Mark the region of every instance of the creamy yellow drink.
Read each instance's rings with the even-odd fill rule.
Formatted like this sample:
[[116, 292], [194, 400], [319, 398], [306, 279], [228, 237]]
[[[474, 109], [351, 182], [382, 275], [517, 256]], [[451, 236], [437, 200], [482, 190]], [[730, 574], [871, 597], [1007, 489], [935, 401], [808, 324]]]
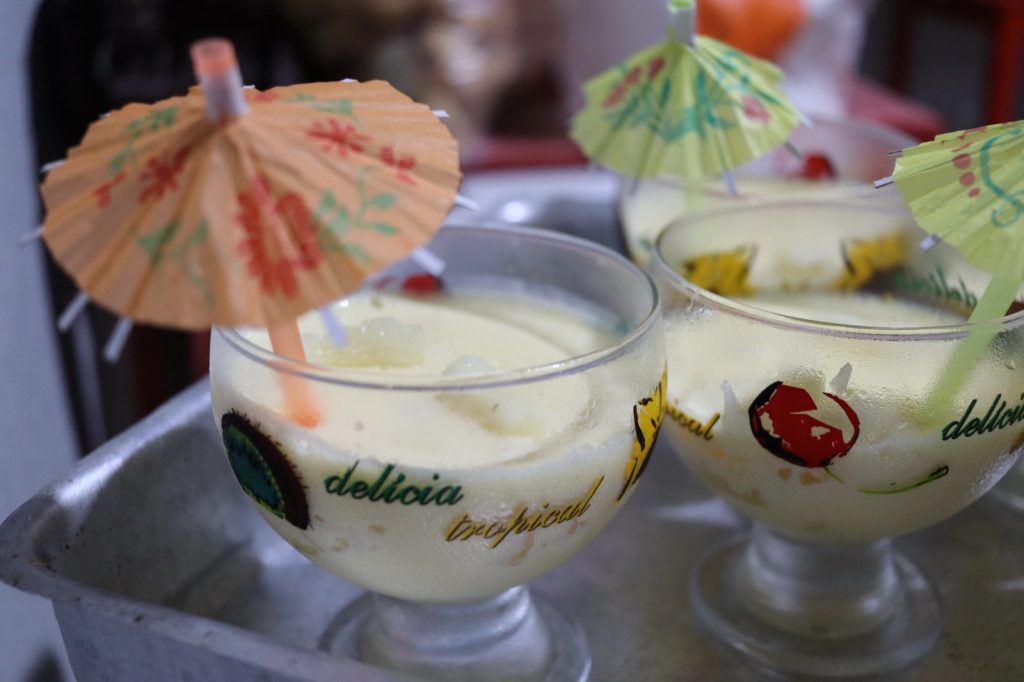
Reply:
[[[921, 407], [954, 349], [953, 342], [921, 343], [903, 353], [892, 352], [899, 342], [830, 337], [800, 342], [792, 331], [750, 320], [724, 316], [695, 322], [667, 315], [669, 367], [667, 436], [691, 469], [709, 487], [744, 514], [789, 535], [810, 541], [857, 542], [878, 539], [922, 528], [957, 512], [996, 482], [1013, 462], [1024, 428], [1024, 373], [1009, 382], [981, 371], [951, 406], [944, 403], [942, 412], [922, 413]], [[963, 318], [936, 308], [866, 294], [774, 293], [741, 299], [737, 302], [789, 316], [854, 326], [927, 327], [960, 323]], [[1005, 365], [996, 369], [1003, 375], [1013, 372]]]
[[[659, 243], [662, 259], [656, 266], [666, 285], [666, 325], [669, 374], [665, 433], [693, 472], [738, 511], [792, 537], [818, 542], [847, 543], [875, 540], [928, 526], [958, 511], [993, 485], [1016, 459], [1024, 431], [1024, 368], [1019, 345], [990, 333], [975, 357], [955, 361], [971, 363], [963, 381], [939, 390], [939, 380], [968, 336], [962, 326], [988, 280], [941, 245], [925, 252], [918, 247], [919, 234], [903, 212], [860, 208], [856, 220], [836, 222], [842, 211], [825, 204], [776, 204], [713, 214], [671, 227]], [[666, 276], [666, 262], [677, 274]]]
[[661, 415], [664, 365], [659, 339], [627, 349], [615, 361], [597, 362], [624, 338], [618, 319], [543, 290], [472, 287], [424, 297], [365, 291], [337, 303], [332, 310], [348, 332], [348, 343], [338, 347], [329, 340], [318, 316], [309, 314], [299, 322], [307, 357], [320, 379], [307, 381], [322, 412], [320, 424], [308, 429], [289, 421], [279, 376], [264, 366], [255, 366], [238, 347], [269, 348], [265, 332], [215, 332], [211, 354], [211, 387], [214, 409], [235, 473], [268, 522], [295, 547], [319, 565], [372, 591], [415, 601], [464, 601], [491, 595], [536, 577], [566, 560], [597, 534], [626, 500], [645, 465]]

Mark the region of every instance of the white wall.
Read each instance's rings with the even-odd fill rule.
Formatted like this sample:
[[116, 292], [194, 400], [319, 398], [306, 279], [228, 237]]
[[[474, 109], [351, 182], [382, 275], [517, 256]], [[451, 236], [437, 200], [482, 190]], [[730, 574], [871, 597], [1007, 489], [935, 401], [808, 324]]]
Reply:
[[[68, 409], [62, 391], [51, 315], [43, 277], [41, 243], [21, 250], [12, 244], [19, 234], [35, 226], [37, 221], [34, 165], [28, 107], [27, 48], [37, 0], [0, 0], [0, 520], [43, 486], [68, 470], [73, 463], [75, 448]], [[0, 585], [0, 682], [23, 682], [49, 647], [63, 659], [63, 648], [49, 602]]]

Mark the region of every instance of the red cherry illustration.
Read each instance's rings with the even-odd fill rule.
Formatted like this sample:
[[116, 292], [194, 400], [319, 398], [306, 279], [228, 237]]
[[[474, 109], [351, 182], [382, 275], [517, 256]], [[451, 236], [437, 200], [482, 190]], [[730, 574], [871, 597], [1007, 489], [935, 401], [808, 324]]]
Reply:
[[443, 282], [437, 277], [429, 273], [420, 273], [411, 275], [404, 280], [401, 287], [402, 291], [409, 294], [423, 295], [436, 294], [443, 290]]
[[[849, 452], [859, 436], [859, 418], [849, 404], [833, 394], [821, 392], [814, 395], [806, 389], [777, 381], [765, 388], [751, 404], [748, 411], [752, 433], [761, 445], [771, 453], [795, 465], [808, 468], [824, 467]], [[823, 422], [820, 416], [836, 422], [837, 416], [833, 410], [827, 411], [822, 409], [830, 401], [840, 407], [845, 418], [838, 423]], [[844, 429], [852, 434], [848, 437], [844, 436]]]
[[807, 153], [804, 158], [804, 164], [799, 176], [808, 180], [819, 180], [834, 179], [837, 175], [833, 165], [826, 155], [815, 153]]

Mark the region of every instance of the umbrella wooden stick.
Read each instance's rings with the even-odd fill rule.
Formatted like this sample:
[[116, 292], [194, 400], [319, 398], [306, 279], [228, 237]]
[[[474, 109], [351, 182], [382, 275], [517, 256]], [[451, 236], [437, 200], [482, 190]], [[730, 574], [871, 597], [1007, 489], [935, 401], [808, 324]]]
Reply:
[[[202, 86], [207, 105], [207, 116], [216, 120], [243, 116], [249, 111], [243, 93], [243, 85], [232, 43], [223, 39], [206, 39], [192, 45], [191, 54], [195, 73]], [[305, 426], [314, 426], [321, 421], [321, 412], [307, 379], [280, 370], [277, 374], [285, 400], [285, 413], [294, 421]], [[292, 320], [268, 328], [272, 349], [278, 355], [304, 363], [306, 358], [297, 321]]]

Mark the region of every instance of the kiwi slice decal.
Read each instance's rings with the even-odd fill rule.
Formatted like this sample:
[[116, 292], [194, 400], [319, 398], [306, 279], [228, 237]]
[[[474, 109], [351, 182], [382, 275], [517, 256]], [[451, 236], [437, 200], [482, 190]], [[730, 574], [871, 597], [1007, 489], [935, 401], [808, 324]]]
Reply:
[[295, 469], [280, 447], [246, 416], [236, 411], [230, 411], [221, 417], [222, 439], [230, 464], [244, 492], [263, 508], [301, 529], [308, 529], [310, 522], [308, 504], [304, 487]]

